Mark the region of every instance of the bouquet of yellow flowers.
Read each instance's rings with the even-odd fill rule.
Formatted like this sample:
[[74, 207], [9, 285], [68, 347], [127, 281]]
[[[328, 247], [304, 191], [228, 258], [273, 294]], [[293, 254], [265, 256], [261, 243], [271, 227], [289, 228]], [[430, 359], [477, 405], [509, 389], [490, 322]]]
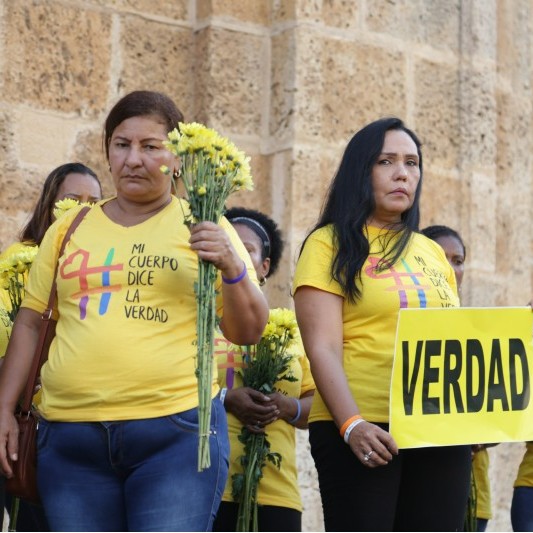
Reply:
[[25, 294], [25, 280], [38, 250], [37, 246], [27, 245], [22, 245], [17, 251], [0, 261], [0, 282], [2, 289], [7, 291], [12, 308], [8, 310], [9, 317], [13, 322], [20, 307]]
[[[250, 171], [249, 158], [227, 139], [219, 135], [216, 131], [198, 123], [180, 123], [178, 128], [169, 133], [165, 146], [172, 153], [181, 159], [181, 174], [190, 207], [190, 214], [186, 219], [187, 225], [207, 221], [218, 223], [225, 210], [225, 204], [229, 195], [235, 191], [244, 189], [253, 190], [253, 184]], [[197, 350], [196, 373], [198, 383], [199, 405], [199, 432], [198, 471], [210, 467], [209, 437], [211, 413], [211, 397], [214, 335], [216, 323], [215, 300], [216, 296], [215, 285], [217, 270], [213, 264], [199, 259], [198, 270], [198, 280], [194, 285], [197, 303]], [[163, 167], [163, 171], [168, 173], [170, 169]]]
[[[289, 371], [293, 356], [287, 352], [297, 337], [297, 324], [294, 312], [288, 309], [278, 308], [270, 311], [269, 320], [258, 344], [247, 348], [244, 358], [245, 365], [242, 371], [243, 386], [253, 388], [265, 394], [276, 392], [275, 383], [282, 380], [293, 381], [298, 380]], [[244, 455], [239, 458], [244, 472], [232, 475], [232, 497], [239, 505], [237, 524], [237, 531], [258, 531], [257, 500], [257, 492], [263, 469], [267, 461], [272, 462], [277, 468], [281, 467], [282, 458], [280, 454], [271, 451], [266, 433], [252, 433], [244, 425], [238, 440], [244, 444]]]

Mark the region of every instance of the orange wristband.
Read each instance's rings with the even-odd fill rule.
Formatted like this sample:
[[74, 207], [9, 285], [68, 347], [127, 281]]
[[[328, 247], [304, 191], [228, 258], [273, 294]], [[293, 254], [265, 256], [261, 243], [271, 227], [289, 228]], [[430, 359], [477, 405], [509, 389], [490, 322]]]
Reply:
[[351, 423], [363, 417], [359, 414], [358, 414], [351, 417], [343, 423], [343, 424], [340, 429], [340, 434], [343, 438], [346, 431], [346, 430]]

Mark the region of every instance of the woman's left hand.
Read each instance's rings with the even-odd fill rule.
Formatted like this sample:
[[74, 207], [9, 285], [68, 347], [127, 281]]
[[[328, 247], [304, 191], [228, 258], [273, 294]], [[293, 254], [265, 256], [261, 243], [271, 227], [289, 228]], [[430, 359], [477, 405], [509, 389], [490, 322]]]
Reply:
[[198, 255], [203, 260], [213, 263], [222, 273], [227, 278], [231, 279], [236, 277], [242, 272], [243, 266], [243, 262], [234, 248], [228, 235], [222, 227], [212, 222], [201, 222], [191, 227], [191, 235], [189, 241], [191, 247]]
[[394, 440], [390, 434], [375, 424], [364, 421], [354, 428], [350, 433], [348, 443], [352, 451], [363, 464], [368, 467], [373, 468], [386, 465], [393, 459], [393, 455], [398, 455], [398, 449]]

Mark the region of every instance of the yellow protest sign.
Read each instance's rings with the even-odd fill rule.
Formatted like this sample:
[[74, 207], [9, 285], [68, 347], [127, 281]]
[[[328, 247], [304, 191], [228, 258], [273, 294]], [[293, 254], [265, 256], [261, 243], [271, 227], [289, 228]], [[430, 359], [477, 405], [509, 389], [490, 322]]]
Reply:
[[400, 448], [533, 440], [533, 403], [530, 389], [533, 377], [533, 313], [530, 307], [515, 308], [457, 308], [435, 309], [402, 309], [399, 314], [390, 396], [390, 432]]

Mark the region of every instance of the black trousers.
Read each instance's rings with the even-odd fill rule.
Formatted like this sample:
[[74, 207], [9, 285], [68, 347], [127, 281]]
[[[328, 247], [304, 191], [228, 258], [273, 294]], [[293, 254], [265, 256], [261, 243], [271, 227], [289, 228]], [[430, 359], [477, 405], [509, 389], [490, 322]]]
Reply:
[[[470, 445], [411, 449], [402, 450], [388, 465], [371, 469], [363, 465], [344, 442], [334, 422], [310, 422], [309, 429], [311, 450], [318, 473], [326, 531], [463, 531], [470, 484], [471, 458]], [[387, 425], [379, 424], [384, 429], [388, 430]]]
[[[301, 513], [294, 509], [278, 506], [260, 505], [258, 508], [258, 520], [259, 531], [266, 532], [301, 532]], [[213, 526], [213, 531], [224, 532], [236, 531], [238, 511], [238, 503], [222, 501]]]

